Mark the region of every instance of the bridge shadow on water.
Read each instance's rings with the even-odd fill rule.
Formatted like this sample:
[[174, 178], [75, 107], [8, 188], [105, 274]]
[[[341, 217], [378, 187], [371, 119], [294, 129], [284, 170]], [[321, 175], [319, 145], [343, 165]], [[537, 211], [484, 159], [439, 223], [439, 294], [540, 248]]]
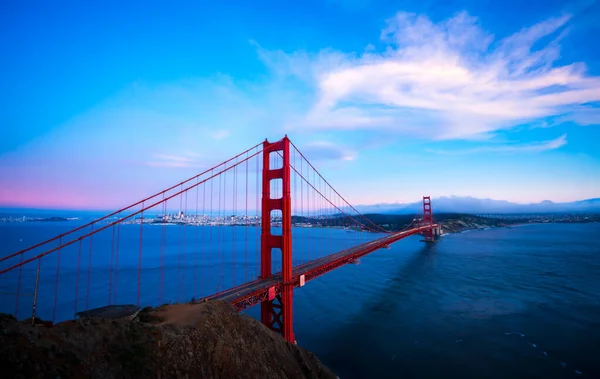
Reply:
[[[483, 280], [475, 280], [473, 276], [503, 270], [497, 263], [487, 261], [469, 262], [460, 258], [460, 254], [448, 255], [448, 247], [438, 243], [424, 245], [417, 249], [411, 249], [408, 258], [387, 259], [376, 256], [359, 269], [370, 268], [373, 274], [386, 265], [384, 283], [374, 284], [361, 277], [365, 289], [345, 301], [358, 301], [364, 305], [346, 319], [342, 313], [335, 316], [340, 322], [320, 336], [315, 351], [319, 358], [343, 379], [354, 378], [507, 378], [595, 378], [600, 371], [593, 352], [597, 350], [599, 324], [596, 317], [600, 307], [523, 301], [523, 307], [506, 309], [497, 306], [511, 301], [523, 299], [524, 294], [515, 289], [518, 279], [534, 286], [535, 277], [510, 277], [502, 271], [508, 280], [505, 284]], [[397, 245], [395, 254], [407, 250]]]
[[418, 348], [420, 336], [428, 330], [428, 319], [436, 317], [428, 312], [433, 300], [429, 298], [427, 292], [431, 291], [430, 282], [436, 272], [437, 250], [436, 244], [425, 244], [407, 261], [398, 263], [397, 271], [387, 280], [382, 288], [377, 288], [376, 295], [364, 302], [364, 306], [346, 322], [343, 323], [323, 337], [323, 348], [322, 359], [342, 378], [409, 378], [414, 376], [409, 368], [403, 368], [400, 362], [416, 355], [406, 350], [405, 346], [414, 346]]

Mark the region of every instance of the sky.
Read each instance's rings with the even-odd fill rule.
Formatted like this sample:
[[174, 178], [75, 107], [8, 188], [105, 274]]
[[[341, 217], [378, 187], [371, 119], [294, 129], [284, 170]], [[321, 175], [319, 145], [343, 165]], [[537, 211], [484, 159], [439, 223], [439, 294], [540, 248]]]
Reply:
[[155, 2], [3, 1], [0, 10], [0, 207], [112, 209], [127, 205], [236, 154], [266, 138], [273, 142], [287, 134], [330, 183], [353, 204], [417, 202], [422, 196], [469, 196], [525, 203], [547, 200], [561, 202], [600, 197], [600, 48], [600, 4], [596, 1], [490, 1], [397, 1], [335, 0], [290, 2], [257, 0], [232, 2]]

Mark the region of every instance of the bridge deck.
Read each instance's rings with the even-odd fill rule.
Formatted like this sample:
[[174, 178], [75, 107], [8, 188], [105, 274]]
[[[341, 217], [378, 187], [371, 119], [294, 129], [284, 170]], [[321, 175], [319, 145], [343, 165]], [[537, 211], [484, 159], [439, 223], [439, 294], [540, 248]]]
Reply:
[[[293, 278], [291, 282], [295, 287], [300, 287], [300, 278], [303, 274], [306, 282], [353, 261], [374, 251], [387, 246], [397, 241], [415, 234], [437, 227], [437, 224], [419, 227], [405, 231], [390, 234], [382, 238], [362, 244], [316, 260], [297, 266], [293, 268]], [[231, 302], [239, 311], [259, 303], [268, 299], [269, 293], [269, 288], [274, 287], [276, 295], [280, 293], [283, 286], [281, 273], [278, 273], [268, 278], [260, 279], [230, 289], [199, 300], [198, 302], [209, 300], [222, 300]]]

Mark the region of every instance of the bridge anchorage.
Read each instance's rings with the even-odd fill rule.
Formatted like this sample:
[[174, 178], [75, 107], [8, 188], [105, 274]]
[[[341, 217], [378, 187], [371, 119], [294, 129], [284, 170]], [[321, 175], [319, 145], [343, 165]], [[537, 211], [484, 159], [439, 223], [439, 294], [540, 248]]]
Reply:
[[260, 320], [268, 328], [282, 335], [288, 342], [295, 343], [293, 324], [294, 289], [341, 266], [359, 263], [362, 257], [410, 236], [420, 234], [428, 244], [440, 233], [440, 226], [434, 221], [430, 196], [423, 197], [422, 217], [415, 215], [410, 224], [400, 231], [388, 231], [355, 209], [317, 170], [295, 145], [286, 137], [276, 142], [265, 141], [218, 165], [129, 206], [24, 249], [0, 258], [0, 312], [10, 312], [16, 317], [25, 315], [23, 306], [31, 299], [31, 316], [56, 321], [75, 317], [85, 311], [129, 304], [135, 307], [162, 305], [168, 302], [191, 303], [218, 300], [230, 302], [239, 312], [260, 303]]

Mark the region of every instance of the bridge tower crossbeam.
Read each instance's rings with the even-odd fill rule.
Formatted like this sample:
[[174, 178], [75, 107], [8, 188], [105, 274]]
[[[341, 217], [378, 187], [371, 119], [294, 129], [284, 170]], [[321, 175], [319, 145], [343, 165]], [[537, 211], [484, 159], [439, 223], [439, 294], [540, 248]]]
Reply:
[[[282, 256], [282, 278], [283, 286], [281, 294], [276, 296], [274, 286], [269, 291], [268, 300], [261, 303], [261, 322], [272, 330], [281, 333], [288, 342], [295, 343], [295, 339], [293, 331], [293, 289], [291, 217], [290, 168], [290, 142], [287, 136], [281, 140], [270, 144], [266, 139], [263, 145], [262, 200], [261, 268], [260, 278], [267, 278], [273, 275], [272, 270], [272, 254], [274, 249], [280, 249]], [[277, 210], [281, 211], [282, 221], [282, 235], [272, 235], [271, 212]], [[271, 180], [281, 179], [282, 198], [271, 199]], [[270, 157], [273, 153], [281, 155], [283, 163], [281, 168], [271, 168], [271, 162]]]
[[[430, 196], [423, 196], [423, 225], [433, 225], [433, 219]], [[423, 233], [425, 242], [430, 242], [434, 241], [434, 229], [428, 229]]]

